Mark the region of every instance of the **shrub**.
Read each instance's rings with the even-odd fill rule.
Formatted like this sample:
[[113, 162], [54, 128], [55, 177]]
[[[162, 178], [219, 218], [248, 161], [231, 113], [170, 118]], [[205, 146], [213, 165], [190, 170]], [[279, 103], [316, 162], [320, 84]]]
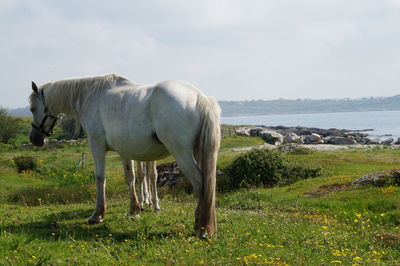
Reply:
[[18, 173], [22, 173], [23, 171], [27, 171], [34, 170], [37, 166], [37, 161], [31, 156], [17, 156], [13, 158], [13, 163], [14, 161], [15, 165], [17, 168]]
[[28, 124], [23, 122], [20, 118], [16, 118], [11, 116], [7, 114], [6, 110], [2, 108], [0, 108], [0, 142], [4, 143], [8, 143], [19, 134], [24, 133], [26, 133], [26, 126], [23, 124]]
[[241, 155], [233, 161], [233, 163], [228, 167], [227, 172], [229, 179], [229, 188], [233, 189], [236, 188], [261, 187], [272, 187], [278, 185], [289, 185], [299, 180], [318, 176], [321, 172], [321, 168], [314, 168], [303, 166], [293, 164], [282, 152], [265, 149], [254, 149]]
[[74, 119], [72, 118], [65, 117], [61, 120], [59, 128], [58, 126], [54, 128], [54, 133], [51, 137], [51, 139], [75, 139], [84, 138], [86, 135], [81, 126], [77, 133], [76, 130], [76, 124]]
[[377, 178], [372, 181], [372, 185], [375, 186], [379, 187], [390, 186], [400, 186], [400, 174], [399, 170], [395, 169], [395, 170], [388, 171], [384, 173]]

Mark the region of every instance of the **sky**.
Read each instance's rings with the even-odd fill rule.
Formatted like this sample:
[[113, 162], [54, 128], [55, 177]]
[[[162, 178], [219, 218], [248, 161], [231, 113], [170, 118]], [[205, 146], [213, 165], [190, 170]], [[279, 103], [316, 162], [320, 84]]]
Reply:
[[0, 106], [7, 108], [26, 107], [32, 80], [39, 84], [66, 78], [116, 73], [141, 84], [155, 83], [169, 79], [185, 80], [193, 84], [206, 94], [214, 97], [218, 100], [286, 99], [359, 98], [363, 97], [392, 96], [400, 93], [400, 0], [187, 0], [148, 0], [144, 1], [96, 0], [0, 0]]

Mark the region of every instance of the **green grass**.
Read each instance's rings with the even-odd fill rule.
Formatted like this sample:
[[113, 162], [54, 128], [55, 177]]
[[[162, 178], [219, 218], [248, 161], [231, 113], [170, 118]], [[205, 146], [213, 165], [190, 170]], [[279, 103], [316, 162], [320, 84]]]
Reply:
[[[346, 183], [369, 172], [388, 169], [400, 168], [400, 150], [380, 149], [331, 151], [289, 155], [295, 162], [324, 168], [323, 176], [298, 182], [290, 186], [267, 189], [254, 189], [218, 194], [217, 201], [218, 234], [212, 239], [199, 239], [194, 236], [194, 210], [197, 200], [191, 195], [172, 193], [164, 188], [160, 190], [162, 211], [157, 214], [148, 209], [138, 218], [129, 217], [125, 215], [128, 210], [127, 188], [124, 183], [121, 168], [107, 168], [107, 181], [108, 211], [104, 223], [90, 227], [85, 223], [94, 208], [95, 183], [63, 182], [61, 176], [81, 171], [72, 167], [78, 163], [82, 152], [89, 152], [86, 146], [73, 146], [59, 149], [41, 150], [10, 150], [0, 152], [0, 264], [103, 264], [218, 264], [264, 264], [319, 265], [340, 263], [348, 265], [355, 264], [384, 264], [391, 265], [400, 264], [400, 187], [389, 187], [355, 186], [330, 191], [323, 188]], [[241, 153], [230, 151], [235, 147], [259, 145], [259, 138], [228, 137], [223, 138], [218, 167], [222, 169]], [[22, 154], [33, 156], [40, 161], [40, 170], [18, 174], [10, 161], [13, 156]], [[86, 155], [89, 169], [93, 168], [90, 155]], [[118, 158], [112, 158], [111, 164], [118, 164]]]

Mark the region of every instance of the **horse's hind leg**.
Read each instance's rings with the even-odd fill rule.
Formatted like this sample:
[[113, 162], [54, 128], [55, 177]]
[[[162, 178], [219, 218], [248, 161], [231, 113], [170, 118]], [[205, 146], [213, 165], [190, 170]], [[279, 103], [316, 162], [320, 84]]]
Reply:
[[135, 178], [133, 168], [133, 164], [132, 160], [121, 158], [123, 166], [125, 177], [126, 184], [128, 185], [129, 189], [130, 208], [129, 215], [135, 215], [140, 213], [141, 209], [140, 203], [139, 202], [137, 198], [135, 187]]
[[146, 163], [146, 171], [149, 182], [150, 190], [151, 200], [153, 207], [154, 211], [159, 212], [160, 210], [159, 201], [157, 193], [157, 176], [156, 161], [150, 161]]
[[203, 180], [201, 171], [193, 156], [193, 151], [190, 145], [179, 145], [179, 143], [175, 143], [175, 145], [170, 145], [166, 144], [167, 148], [176, 160], [178, 165], [186, 178], [190, 181], [193, 187], [195, 193], [199, 198], [198, 204], [195, 211], [195, 229], [198, 235], [203, 236], [204, 229], [201, 224], [202, 206], [202, 202], [201, 198], [202, 192]]

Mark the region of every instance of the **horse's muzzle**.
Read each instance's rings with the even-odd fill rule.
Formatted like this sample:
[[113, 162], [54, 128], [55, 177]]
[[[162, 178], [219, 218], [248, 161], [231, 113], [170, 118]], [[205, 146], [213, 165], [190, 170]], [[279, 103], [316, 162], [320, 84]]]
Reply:
[[32, 128], [30, 132], [29, 138], [32, 145], [37, 146], [43, 146], [45, 143], [44, 138], [45, 140], [45, 136], [40, 132], [37, 129], [33, 128]]

